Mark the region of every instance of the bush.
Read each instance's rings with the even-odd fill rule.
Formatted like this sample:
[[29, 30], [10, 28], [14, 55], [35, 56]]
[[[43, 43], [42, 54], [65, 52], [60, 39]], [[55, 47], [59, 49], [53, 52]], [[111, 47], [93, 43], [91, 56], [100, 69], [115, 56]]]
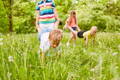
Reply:
[[[101, 0], [97, 1], [95, 0], [92, 1], [88, 0], [64, 0], [66, 1], [60, 0], [54, 0], [56, 5], [56, 8], [58, 12], [59, 18], [61, 19], [62, 23], [63, 24], [59, 27], [62, 28], [64, 26], [65, 22], [69, 15], [70, 10], [76, 10], [78, 18], [78, 25], [79, 25], [81, 29], [86, 30], [90, 29], [91, 26], [98, 26], [99, 30], [102, 31], [120, 31], [120, 1], [116, 0], [117, 1]], [[12, 7], [13, 23], [13, 28], [14, 32], [19, 33], [27, 33], [36, 32], [35, 28], [35, 4], [36, 3], [25, 0], [17, 0], [19, 1], [14, 1], [14, 3]], [[5, 8], [1, 0], [0, 3], [1, 4], [3, 5], [0, 5], [1, 9], [0, 7], [0, 32], [8, 32], [9, 25], [7, 17], [7, 13], [9, 9], [7, 6], [8, 9]]]

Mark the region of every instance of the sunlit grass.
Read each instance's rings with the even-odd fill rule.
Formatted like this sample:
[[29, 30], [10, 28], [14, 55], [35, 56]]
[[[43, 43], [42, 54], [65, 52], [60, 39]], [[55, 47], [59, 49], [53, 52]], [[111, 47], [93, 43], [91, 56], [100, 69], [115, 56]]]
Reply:
[[41, 64], [39, 54], [38, 56], [39, 42], [37, 38], [37, 34], [29, 34], [23, 35], [25, 34], [15, 35], [0, 35], [0, 44], [1, 42], [0, 49], [0, 80], [119, 80], [120, 78], [120, 34], [118, 33], [98, 33], [97, 37], [97, 41], [95, 45], [89, 44], [88, 48], [85, 48], [83, 44], [83, 40], [81, 39], [77, 39], [76, 46], [74, 46], [71, 44], [68, 48], [66, 45], [68, 38], [69, 37], [67, 33], [64, 33], [64, 37], [60, 48], [60, 52], [61, 56], [57, 57], [54, 54], [58, 53], [54, 50], [52, 50], [48, 53], [52, 56], [46, 56], [46, 60], [44, 65]]

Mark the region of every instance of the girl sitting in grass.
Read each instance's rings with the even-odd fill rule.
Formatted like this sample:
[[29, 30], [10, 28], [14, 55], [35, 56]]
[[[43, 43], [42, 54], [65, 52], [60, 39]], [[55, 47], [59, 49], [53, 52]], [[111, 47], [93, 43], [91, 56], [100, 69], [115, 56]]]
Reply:
[[70, 17], [67, 19], [66, 24], [64, 28], [66, 28], [70, 30], [71, 32], [71, 37], [69, 41], [68, 39], [67, 46], [68, 46], [71, 41], [74, 41], [75, 44], [76, 38], [75, 32], [74, 34], [72, 31], [72, 30], [75, 31], [80, 31], [80, 27], [79, 29], [77, 22], [76, 12], [75, 11], [71, 11], [70, 13]]

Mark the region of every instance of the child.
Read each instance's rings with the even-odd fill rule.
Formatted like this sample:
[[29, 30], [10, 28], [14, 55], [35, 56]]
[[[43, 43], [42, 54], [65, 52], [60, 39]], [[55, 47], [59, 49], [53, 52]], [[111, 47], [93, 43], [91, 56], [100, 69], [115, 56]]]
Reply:
[[45, 31], [48, 31], [49, 32], [53, 30], [58, 27], [59, 21], [60, 20], [57, 13], [56, 7], [54, 1], [55, 0], [41, 0], [37, 3], [36, 10], [36, 28], [38, 32], [39, 36], [39, 40], [41, 40], [40, 37]]
[[43, 33], [41, 36], [41, 43], [40, 41], [41, 45], [40, 43], [40, 48], [42, 52], [41, 51], [42, 55], [42, 62], [43, 62], [45, 54], [49, 49], [50, 47], [55, 48], [58, 46], [62, 38], [62, 30], [58, 29], [56, 29], [50, 32]]
[[94, 26], [92, 27], [91, 28], [89, 31], [81, 31], [77, 32], [72, 30], [73, 34], [74, 32], [78, 38], [84, 38], [86, 47], [88, 44], [89, 39], [92, 39], [94, 43], [95, 39], [97, 30], [97, 28], [98, 27]]
[[73, 40], [74, 40], [75, 43], [76, 39], [75, 33], [74, 33], [70, 30], [79, 31], [81, 30], [79, 28], [77, 22], [76, 12], [75, 11], [71, 11], [70, 15], [71, 16], [67, 19], [66, 24], [64, 28], [68, 28], [71, 32], [71, 37], [69, 41], [68, 40], [67, 45], [69, 45], [69, 42]]

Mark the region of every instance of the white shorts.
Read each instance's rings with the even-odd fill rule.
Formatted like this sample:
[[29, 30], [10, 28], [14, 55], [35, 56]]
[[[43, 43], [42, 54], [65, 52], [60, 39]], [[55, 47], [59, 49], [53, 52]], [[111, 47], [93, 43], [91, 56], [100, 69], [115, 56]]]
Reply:
[[47, 33], [43, 33], [41, 36], [40, 44], [40, 48], [42, 51], [42, 52], [46, 53], [45, 52], [49, 50], [50, 46], [49, 37], [49, 32], [45, 32]]
[[39, 40], [41, 40], [41, 36], [43, 33], [50, 32], [55, 29], [55, 24], [54, 23], [50, 23], [48, 24], [39, 24], [40, 30], [40, 32], [38, 32]]
[[41, 29], [45, 28], [55, 29], [55, 23], [51, 23], [47, 24], [39, 24], [40, 29], [43, 30]]

